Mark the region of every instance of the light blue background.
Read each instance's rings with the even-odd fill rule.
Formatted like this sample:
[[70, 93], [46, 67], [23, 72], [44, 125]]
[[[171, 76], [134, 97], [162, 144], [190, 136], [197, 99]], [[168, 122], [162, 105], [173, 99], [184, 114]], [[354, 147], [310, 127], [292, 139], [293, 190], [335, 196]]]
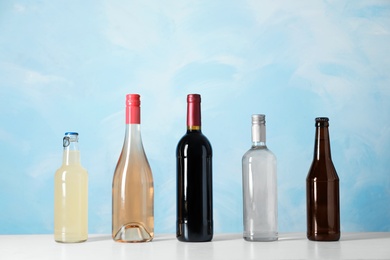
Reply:
[[305, 180], [313, 156], [314, 136], [314, 117], [329, 116], [332, 156], [341, 181], [341, 231], [390, 231], [390, 1], [380, 0], [315, 1], [311, 0], [291, 1], [220, 0], [208, 1], [102, 1], [0, 1], [0, 233], [51, 233], [53, 229], [53, 175], [61, 163], [63, 134], [67, 131], [79, 131], [82, 163], [89, 172], [89, 233], [111, 233], [111, 186], [114, 169], [123, 143], [125, 94], [141, 93], [143, 143], [153, 171], [155, 183], [155, 233], [175, 233], [176, 144], [186, 130], [186, 94], [201, 93], [203, 131], [213, 146], [215, 232], [242, 232], [241, 157], [251, 147], [250, 118], [252, 113], [265, 113], [267, 117], [267, 143], [278, 159], [279, 232], [306, 231]]

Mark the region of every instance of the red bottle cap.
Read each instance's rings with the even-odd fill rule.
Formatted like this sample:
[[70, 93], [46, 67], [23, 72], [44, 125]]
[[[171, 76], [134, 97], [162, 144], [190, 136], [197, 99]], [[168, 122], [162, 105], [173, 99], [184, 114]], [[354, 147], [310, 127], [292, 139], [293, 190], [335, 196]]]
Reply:
[[201, 125], [201, 110], [200, 106], [201, 100], [201, 96], [198, 94], [189, 94], [187, 97], [187, 127], [192, 128], [194, 127], [199, 130]]
[[140, 95], [138, 94], [127, 94], [126, 97], [126, 124], [140, 124]]

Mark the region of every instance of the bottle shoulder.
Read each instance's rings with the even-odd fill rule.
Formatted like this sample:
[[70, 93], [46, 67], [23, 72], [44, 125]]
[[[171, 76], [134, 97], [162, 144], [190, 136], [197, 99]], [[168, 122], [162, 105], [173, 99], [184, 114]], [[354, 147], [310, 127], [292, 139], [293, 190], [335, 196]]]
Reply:
[[243, 156], [243, 160], [246, 159], [250, 158], [257, 157], [261, 158], [262, 157], [271, 159], [276, 160], [276, 157], [274, 153], [265, 146], [258, 146], [254, 147], [251, 147]]
[[62, 164], [57, 170], [57, 171], [63, 169], [79, 169], [81, 171], [87, 171], [86, 168], [85, 169], [81, 163], [72, 163], [70, 164]]
[[72, 164], [70, 165], [63, 165], [59, 168], [56, 170], [55, 175], [56, 177], [63, 176], [77, 175], [88, 175], [88, 171], [83, 167], [82, 168], [81, 164]]
[[308, 173], [307, 180], [322, 181], [338, 181], [339, 179], [337, 172], [331, 160], [313, 160], [310, 169]]
[[117, 169], [121, 165], [127, 165], [127, 167], [125, 167], [130, 169], [134, 167], [141, 168], [150, 168], [150, 166], [149, 161], [145, 152], [142, 146], [137, 147], [131, 146], [124, 146], [120, 154], [117, 164]]
[[186, 146], [195, 146], [204, 147], [207, 149], [212, 150], [211, 144], [206, 136], [200, 132], [192, 132], [194, 133], [189, 132], [191, 133], [186, 133], [180, 140], [178, 143], [177, 148], [178, 149], [184, 148]]

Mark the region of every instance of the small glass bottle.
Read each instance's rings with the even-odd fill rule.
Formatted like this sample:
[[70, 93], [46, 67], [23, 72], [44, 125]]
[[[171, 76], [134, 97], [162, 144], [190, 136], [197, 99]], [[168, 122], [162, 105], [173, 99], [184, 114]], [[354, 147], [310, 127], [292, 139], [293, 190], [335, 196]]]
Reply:
[[63, 154], [63, 162], [61, 167], [55, 172], [54, 189], [54, 235], [55, 241], [65, 243], [73, 243], [86, 241], [88, 236], [88, 172], [81, 166], [80, 159], [80, 152], [78, 146], [78, 133], [74, 132], [66, 132], [63, 141], [63, 145], [64, 149]]
[[143, 148], [140, 125], [140, 95], [136, 94], [128, 94], [126, 97], [126, 127], [123, 147], [114, 174], [112, 188], [112, 237], [115, 242], [147, 242], [152, 240], [154, 236], [154, 189], [152, 172]]
[[315, 119], [316, 132], [314, 152], [314, 158], [306, 180], [307, 212], [307, 239], [315, 241], [337, 241], [340, 237], [339, 181], [339, 179], [331, 158], [330, 142], [328, 129], [329, 123], [329, 119], [325, 117], [320, 117]]
[[277, 199], [277, 161], [275, 155], [266, 147], [266, 138], [265, 115], [260, 114], [252, 115], [252, 146], [250, 150], [245, 153], [242, 159], [243, 202], [243, 221], [244, 227], [243, 238], [248, 241], [274, 241], [278, 239], [278, 225], [277, 220], [278, 216]]

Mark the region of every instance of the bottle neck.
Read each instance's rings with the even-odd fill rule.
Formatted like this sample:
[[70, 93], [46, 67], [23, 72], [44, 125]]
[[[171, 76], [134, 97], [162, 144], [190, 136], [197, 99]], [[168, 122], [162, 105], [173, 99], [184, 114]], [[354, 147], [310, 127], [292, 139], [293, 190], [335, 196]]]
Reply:
[[138, 144], [142, 144], [141, 137], [141, 133], [140, 124], [126, 124], [125, 135], [125, 142], [124, 140], [125, 145], [129, 146], [129, 147], [133, 144], [140, 145]]
[[126, 121], [125, 140], [124, 147], [128, 153], [130, 151], [130, 147], [135, 145], [138, 146], [142, 146], [141, 136], [140, 123], [140, 96], [137, 94], [127, 94], [126, 113]]
[[71, 165], [80, 164], [80, 153], [78, 145], [78, 141], [70, 140], [66, 140], [66, 137], [64, 137], [64, 142], [63, 161], [63, 165]]
[[252, 147], [265, 147], [266, 145], [266, 134], [265, 119], [265, 115], [263, 114], [255, 114], [253, 115], [252, 116]]
[[314, 148], [314, 160], [329, 159], [331, 159], [330, 141], [329, 137], [329, 133], [328, 126], [317, 126], [316, 129], [315, 150]]
[[252, 126], [252, 145], [253, 147], [266, 146], [266, 128], [264, 123], [257, 124], [253, 123]]
[[187, 96], [187, 132], [192, 132], [196, 131], [197, 132], [201, 132], [201, 116], [200, 95], [192, 94]]

